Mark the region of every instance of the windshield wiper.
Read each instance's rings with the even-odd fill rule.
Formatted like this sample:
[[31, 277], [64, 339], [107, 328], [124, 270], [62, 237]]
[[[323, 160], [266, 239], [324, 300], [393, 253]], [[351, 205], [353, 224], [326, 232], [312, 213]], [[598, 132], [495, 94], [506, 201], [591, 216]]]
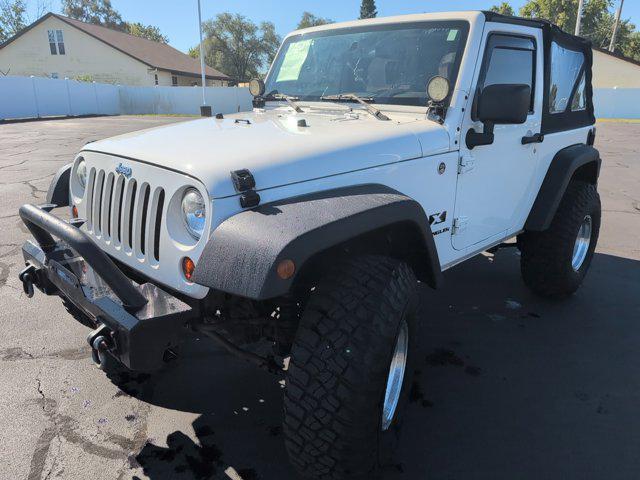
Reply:
[[366, 110], [379, 120], [385, 121], [389, 121], [391, 119], [384, 114], [378, 109], [373, 106], [368, 102], [374, 101], [373, 97], [367, 97], [363, 98], [351, 93], [346, 94], [342, 94], [322, 96], [321, 95], [320, 100], [327, 101], [355, 101], [365, 106]]
[[303, 113], [302, 109], [295, 101], [300, 99], [297, 97], [291, 96], [275, 92], [271, 92], [266, 95], [262, 98], [266, 101], [273, 100], [283, 100], [287, 102], [297, 113]]

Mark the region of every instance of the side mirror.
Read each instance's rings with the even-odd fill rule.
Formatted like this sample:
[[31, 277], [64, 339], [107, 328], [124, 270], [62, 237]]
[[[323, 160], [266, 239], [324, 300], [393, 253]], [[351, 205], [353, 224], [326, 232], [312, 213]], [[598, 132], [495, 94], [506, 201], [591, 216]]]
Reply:
[[484, 124], [483, 132], [477, 132], [471, 128], [466, 135], [467, 148], [472, 149], [476, 146], [489, 145], [494, 142], [494, 124], [521, 124], [526, 122], [530, 106], [531, 88], [524, 84], [497, 84], [485, 87], [479, 94], [477, 99], [476, 118]]
[[525, 122], [529, 111], [531, 94], [531, 89], [528, 85], [522, 84], [498, 84], [485, 87], [480, 94], [477, 105], [477, 118], [484, 123], [503, 124], [521, 124]]

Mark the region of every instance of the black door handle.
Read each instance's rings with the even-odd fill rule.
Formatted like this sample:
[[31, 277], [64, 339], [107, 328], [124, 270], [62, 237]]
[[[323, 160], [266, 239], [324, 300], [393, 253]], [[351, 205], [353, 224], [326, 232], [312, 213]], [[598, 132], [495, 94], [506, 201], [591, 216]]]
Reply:
[[526, 136], [522, 137], [521, 142], [524, 145], [534, 143], [540, 143], [544, 141], [544, 135], [540, 133], [537, 133], [530, 136]]

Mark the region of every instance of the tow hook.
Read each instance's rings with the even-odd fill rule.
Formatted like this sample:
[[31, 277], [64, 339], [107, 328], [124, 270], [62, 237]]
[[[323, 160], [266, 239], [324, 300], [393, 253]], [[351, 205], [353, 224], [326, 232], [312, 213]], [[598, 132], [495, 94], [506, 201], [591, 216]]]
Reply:
[[36, 270], [35, 266], [30, 265], [20, 272], [18, 276], [23, 285], [23, 289], [25, 294], [30, 298], [34, 296], [34, 285], [37, 281]]
[[102, 325], [91, 332], [88, 337], [87, 340], [92, 350], [92, 359], [101, 369], [105, 369], [105, 367], [107, 360], [108, 351], [111, 347], [111, 339], [110, 330], [104, 325]]

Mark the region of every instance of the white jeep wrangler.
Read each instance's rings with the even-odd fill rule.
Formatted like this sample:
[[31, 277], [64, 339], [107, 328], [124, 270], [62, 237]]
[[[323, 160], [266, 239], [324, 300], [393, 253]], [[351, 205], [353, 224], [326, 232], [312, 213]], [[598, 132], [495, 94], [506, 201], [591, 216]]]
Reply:
[[[177, 345], [194, 332], [209, 337], [234, 354], [285, 375], [284, 432], [292, 463], [303, 476], [334, 479], [370, 475], [385, 462], [397, 438], [410, 385], [420, 320], [418, 281], [437, 289], [446, 269], [516, 236], [524, 282], [543, 297], [565, 297], [578, 289], [589, 267], [598, 236], [601, 211], [597, 189], [600, 160], [594, 141], [590, 44], [544, 21], [507, 17], [487, 12], [457, 12], [372, 19], [310, 28], [287, 35], [264, 82], [253, 81], [254, 111], [204, 118], [90, 143], [53, 179], [46, 206], [23, 205], [19, 213], [35, 239], [23, 245], [26, 267], [20, 275], [29, 297], [35, 289], [60, 296], [75, 318], [95, 328], [88, 337], [96, 361], [104, 366], [115, 359], [134, 370], [153, 370], [175, 355]], [[58, 205], [71, 208], [73, 219], [66, 222], [49, 212]], [[271, 342], [272, 354], [259, 354], [253, 344]], [[282, 361], [290, 356], [286, 373]]]

